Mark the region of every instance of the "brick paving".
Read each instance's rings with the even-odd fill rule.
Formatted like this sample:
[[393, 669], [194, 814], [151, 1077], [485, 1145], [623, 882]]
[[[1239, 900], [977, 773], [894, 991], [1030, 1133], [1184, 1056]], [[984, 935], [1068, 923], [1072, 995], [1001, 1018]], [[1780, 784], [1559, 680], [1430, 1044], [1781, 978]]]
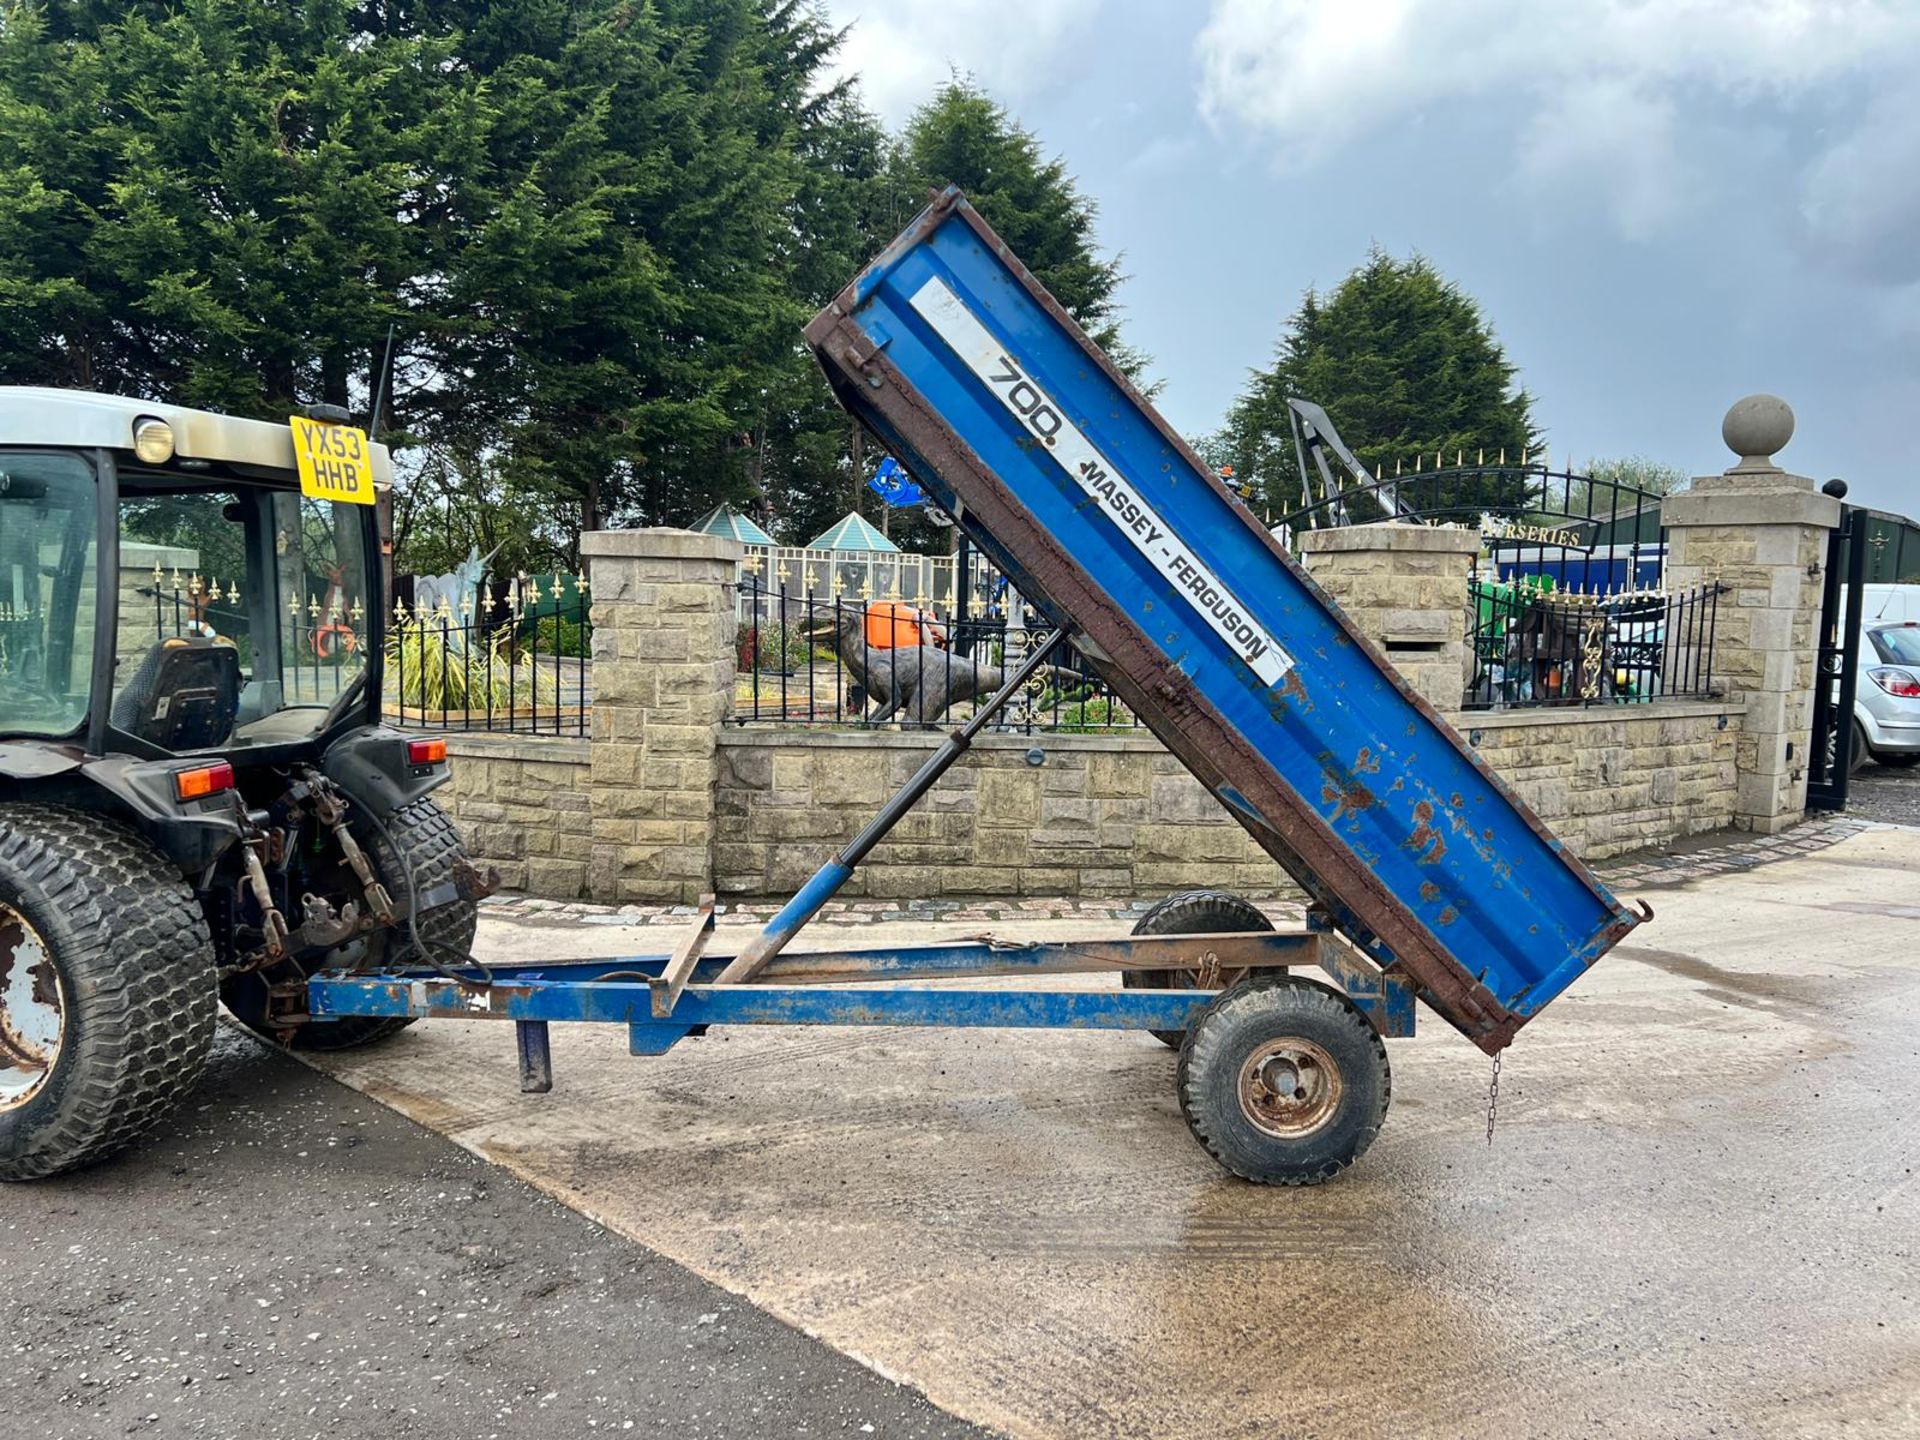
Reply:
[[[1822, 850], [1873, 825], [1873, 821], [1844, 815], [1815, 818], [1777, 836], [1716, 831], [1658, 852], [1645, 852], [1598, 863], [1594, 870], [1616, 891], [1666, 888]], [[1131, 924], [1161, 896], [1135, 898], [938, 898], [903, 900], [857, 899], [830, 903], [814, 923], [851, 926], [907, 921], [982, 923], [1046, 919], [1109, 920]], [[605, 905], [502, 894], [483, 901], [483, 915], [566, 925], [680, 925], [696, 911], [689, 905]], [[724, 901], [718, 913], [738, 923], [766, 920], [780, 908], [779, 900]], [[1275, 922], [1299, 922], [1304, 908], [1300, 903], [1283, 898], [1256, 901]]]

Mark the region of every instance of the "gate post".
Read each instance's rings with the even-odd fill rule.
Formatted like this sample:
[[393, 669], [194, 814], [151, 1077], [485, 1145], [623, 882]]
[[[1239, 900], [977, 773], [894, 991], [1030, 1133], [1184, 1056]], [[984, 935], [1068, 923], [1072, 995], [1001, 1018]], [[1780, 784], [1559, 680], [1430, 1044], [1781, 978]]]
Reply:
[[1307, 531], [1299, 536], [1302, 562], [1310, 575], [1367, 637], [1376, 643], [1412, 688], [1443, 713], [1461, 710], [1468, 677], [1466, 623], [1469, 573], [1482, 542], [1478, 531], [1461, 527], [1382, 522]]
[[1725, 415], [1721, 433], [1739, 461], [1722, 474], [1695, 478], [1689, 490], [1666, 498], [1661, 511], [1667, 534], [1666, 584], [1676, 590], [1718, 581], [1725, 588], [1718, 602], [1710, 675], [1746, 706], [1736, 752], [1735, 824], [1742, 829], [1773, 834], [1798, 822], [1804, 813], [1820, 606], [1829, 534], [1840, 522], [1840, 502], [1818, 491], [1812, 479], [1787, 473], [1771, 459], [1793, 435], [1794, 418], [1785, 401], [1759, 394], [1737, 402]]
[[717, 732], [732, 710], [735, 667], [735, 575], [742, 548], [736, 541], [688, 531], [659, 528], [584, 533], [580, 548], [590, 567], [594, 671], [590, 764], [591, 846], [587, 881], [592, 898], [604, 902], [695, 902], [712, 888]]

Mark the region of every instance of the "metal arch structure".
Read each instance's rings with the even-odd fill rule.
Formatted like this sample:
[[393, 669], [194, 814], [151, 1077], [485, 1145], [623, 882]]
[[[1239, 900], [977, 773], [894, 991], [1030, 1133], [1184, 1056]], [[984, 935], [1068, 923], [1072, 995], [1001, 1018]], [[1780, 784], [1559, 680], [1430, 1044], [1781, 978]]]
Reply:
[[[1399, 500], [1397, 482], [1374, 478], [1342, 439], [1323, 407], [1302, 398], [1289, 396], [1287, 402], [1290, 427], [1301, 483], [1301, 507], [1279, 523], [1286, 527], [1295, 517], [1309, 517], [1322, 516], [1337, 527], [1350, 524], [1349, 495], [1360, 492], [1374, 495], [1390, 519], [1417, 518], [1407, 513]], [[1337, 481], [1328, 462], [1329, 453], [1354, 482], [1347, 486]], [[1313, 474], [1320, 476], [1320, 494], [1314, 496]]]

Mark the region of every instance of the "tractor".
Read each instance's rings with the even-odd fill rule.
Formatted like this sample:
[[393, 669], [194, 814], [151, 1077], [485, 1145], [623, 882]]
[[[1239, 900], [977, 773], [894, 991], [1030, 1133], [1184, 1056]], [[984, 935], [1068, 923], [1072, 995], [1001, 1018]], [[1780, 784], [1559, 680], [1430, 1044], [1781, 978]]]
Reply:
[[283, 425], [84, 391], [0, 387], [0, 1180], [38, 1179], [98, 1160], [135, 1139], [193, 1087], [211, 1048], [219, 1005], [254, 1033], [289, 1049], [334, 1050], [381, 1041], [411, 1022], [376, 1018], [317, 1019], [308, 1012], [306, 979], [320, 969], [470, 965], [478, 902], [493, 882], [467, 862], [456, 827], [429, 794], [449, 779], [445, 739], [405, 734], [381, 724], [384, 593], [376, 499], [390, 482], [390, 457], [334, 407], [315, 406]]

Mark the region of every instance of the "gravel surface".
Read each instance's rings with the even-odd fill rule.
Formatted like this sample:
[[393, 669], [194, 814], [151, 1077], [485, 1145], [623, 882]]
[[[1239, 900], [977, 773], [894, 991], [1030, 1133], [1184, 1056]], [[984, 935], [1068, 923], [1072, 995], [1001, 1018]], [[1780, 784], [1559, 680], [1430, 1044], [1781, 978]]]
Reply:
[[484, 1437], [585, 1435], [962, 1437], [986, 1435], [649, 1251], [625, 1241], [400, 1116], [223, 1027], [208, 1076], [177, 1117], [130, 1154], [80, 1175], [0, 1189], [0, 1404], [12, 1434], [43, 1440], [140, 1434], [215, 1437]]
[[1920, 825], [1920, 767], [1900, 768], [1870, 763], [1850, 779], [1847, 812], [1853, 816], [1903, 825]]

